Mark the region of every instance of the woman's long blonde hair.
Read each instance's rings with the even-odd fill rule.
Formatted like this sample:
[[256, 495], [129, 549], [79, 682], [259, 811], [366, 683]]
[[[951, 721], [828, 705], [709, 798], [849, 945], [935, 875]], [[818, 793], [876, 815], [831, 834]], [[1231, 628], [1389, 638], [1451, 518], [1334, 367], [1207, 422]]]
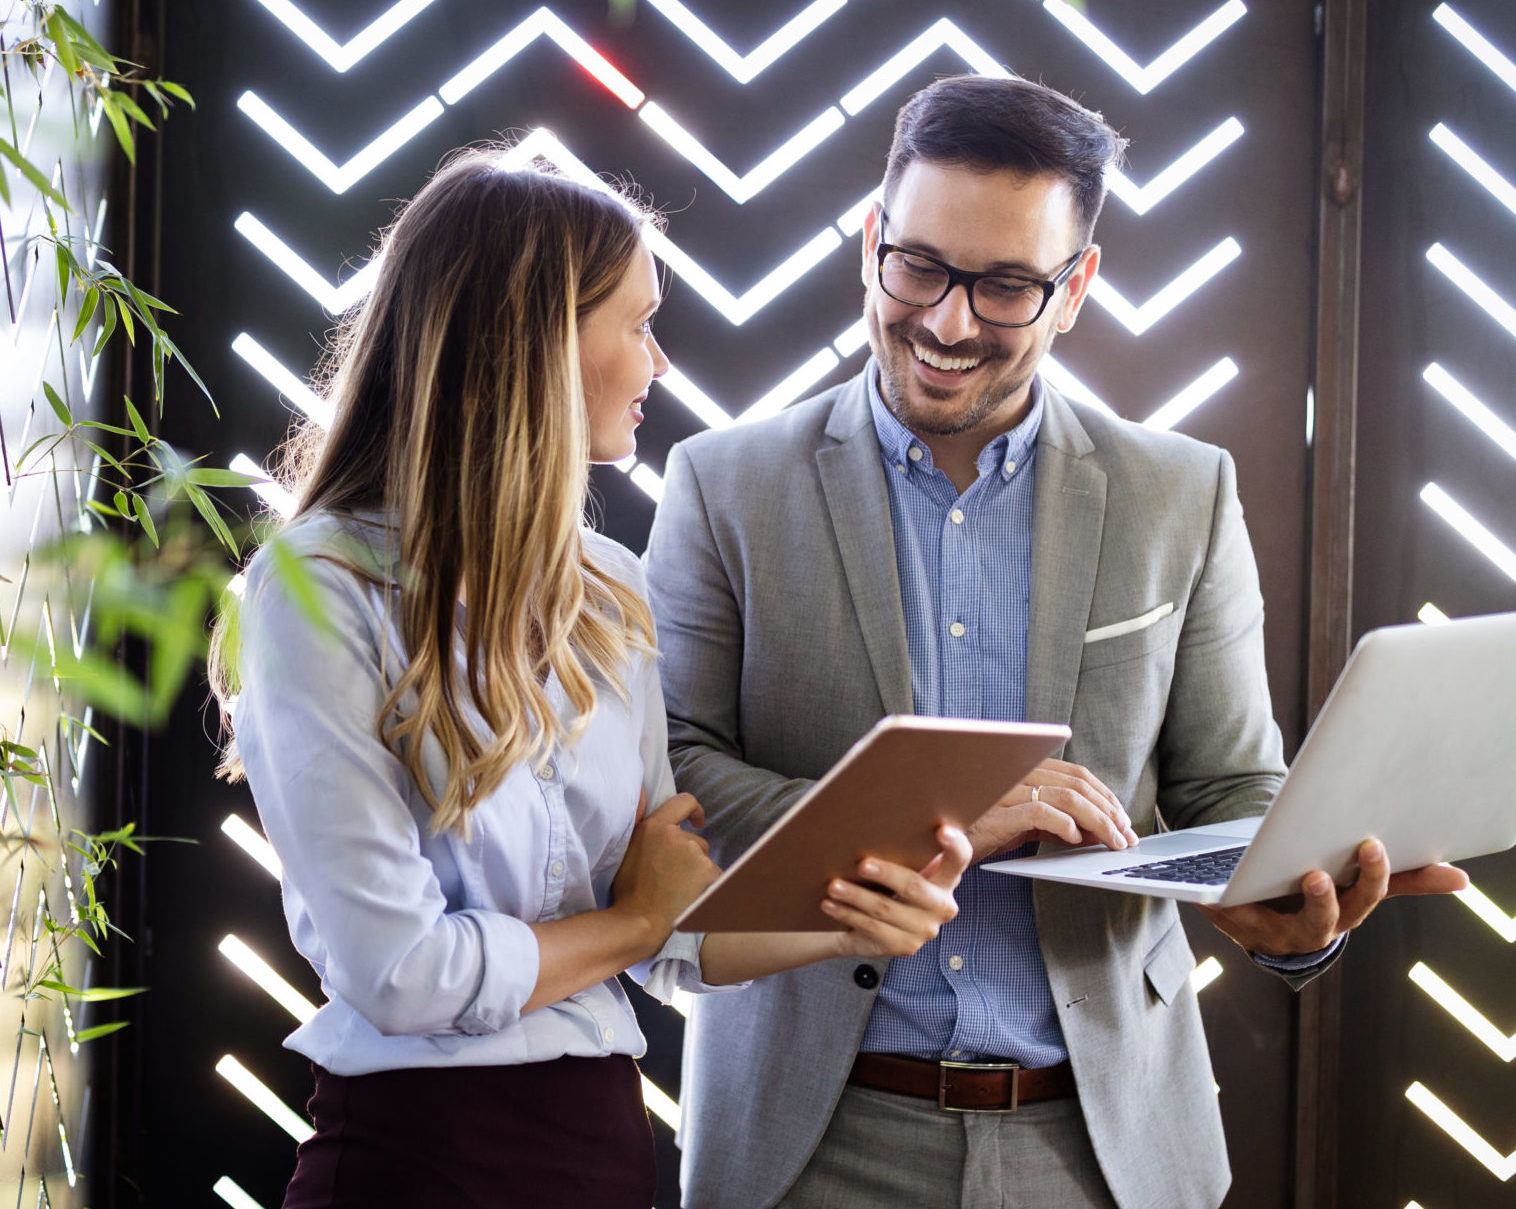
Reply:
[[[653, 621], [642, 597], [593, 564], [582, 546], [581, 527], [588, 486], [589, 441], [577, 342], [577, 322], [612, 292], [632, 263], [649, 216], [619, 197], [537, 170], [502, 171], [499, 147], [462, 152], [439, 170], [383, 235], [377, 283], [367, 301], [344, 321], [327, 356], [327, 396], [335, 411], [329, 433], [308, 424], [291, 438], [283, 462], [301, 514], [378, 509], [393, 528], [400, 631], [409, 663], [385, 698], [375, 726], [384, 745], [405, 763], [433, 812], [432, 829], [466, 832], [470, 809], [523, 760], [540, 765], [555, 746], [577, 740], [596, 705], [597, 679], [620, 695], [632, 650], [652, 651]], [[422, 739], [432, 735], [446, 757], [447, 781], [434, 787], [422, 767]], [[555, 714], [543, 687], [554, 672], [575, 715], [567, 725]], [[235, 669], [212, 666], [217, 695], [226, 703]], [[456, 661], [459, 594], [465, 599], [461, 670]], [[232, 742], [222, 767], [233, 776], [241, 771]], [[464, 717], [465, 700], [483, 720], [482, 730]]]

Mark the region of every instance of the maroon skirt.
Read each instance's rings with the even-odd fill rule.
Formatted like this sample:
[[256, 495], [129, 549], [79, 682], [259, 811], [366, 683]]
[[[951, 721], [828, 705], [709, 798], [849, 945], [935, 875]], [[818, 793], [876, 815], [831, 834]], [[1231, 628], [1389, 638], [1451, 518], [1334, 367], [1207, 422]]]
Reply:
[[284, 1209], [431, 1209], [527, 1209], [650, 1209], [657, 1184], [653, 1140], [635, 1061], [623, 1055], [596, 1058], [565, 1057], [541, 1063], [485, 1067], [414, 1068], [343, 1077], [315, 1066], [315, 1092], [308, 1105], [316, 1133], [299, 1147], [296, 1171], [283, 1202]]

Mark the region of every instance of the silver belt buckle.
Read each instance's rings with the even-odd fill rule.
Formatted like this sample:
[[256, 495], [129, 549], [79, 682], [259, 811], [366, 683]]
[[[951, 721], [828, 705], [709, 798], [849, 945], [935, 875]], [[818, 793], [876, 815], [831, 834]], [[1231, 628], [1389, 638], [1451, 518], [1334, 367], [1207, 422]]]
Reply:
[[[1019, 1063], [991, 1063], [939, 1060], [938, 1106], [940, 1110], [956, 1112], [1010, 1113], [1017, 1111], [1019, 1098], [1019, 1073], [1022, 1068]], [[951, 1106], [946, 1103], [948, 1070], [966, 1070], [1011, 1071], [1011, 1097], [1009, 1106], [1002, 1108], [968, 1108]]]

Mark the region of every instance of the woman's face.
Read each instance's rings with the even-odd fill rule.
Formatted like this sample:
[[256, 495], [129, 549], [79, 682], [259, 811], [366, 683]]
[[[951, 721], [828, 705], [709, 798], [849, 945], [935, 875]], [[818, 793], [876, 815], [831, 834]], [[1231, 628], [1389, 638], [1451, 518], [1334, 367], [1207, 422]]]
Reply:
[[579, 322], [578, 333], [581, 372], [587, 408], [591, 463], [617, 462], [636, 451], [635, 429], [644, 419], [642, 409], [652, 380], [666, 372], [670, 365], [651, 333], [651, 319], [660, 302], [659, 282], [654, 259], [646, 246], [640, 246], [624, 276], [613, 292]]

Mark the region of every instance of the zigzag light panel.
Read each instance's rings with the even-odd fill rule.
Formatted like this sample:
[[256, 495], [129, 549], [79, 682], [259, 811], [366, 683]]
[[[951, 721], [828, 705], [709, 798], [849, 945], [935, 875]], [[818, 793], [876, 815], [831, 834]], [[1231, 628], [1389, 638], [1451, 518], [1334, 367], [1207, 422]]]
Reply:
[[1139, 93], [1145, 95], [1158, 86], [1245, 15], [1247, 10], [1242, 0], [1229, 0], [1183, 36], [1145, 67], [1138, 64], [1083, 13], [1083, 4], [1077, 7], [1066, 0], [1044, 0], [1043, 7]]
[[680, 0], [649, 0], [651, 6], [668, 18], [674, 26], [741, 84], [747, 84], [812, 33], [845, 6], [847, 0], [815, 0], [746, 55], [739, 55]]
[[1516, 92], [1516, 64], [1448, 4], [1441, 4], [1433, 13], [1433, 19], [1450, 32], [1455, 39], [1509, 87]]
[[339, 44], [313, 20], [290, 0], [256, 0], [338, 73], [344, 73], [391, 37], [435, 0], [399, 0], [345, 43]]
[[1442, 150], [1479, 183], [1511, 213], [1516, 215], [1516, 187], [1493, 168], [1455, 133], [1440, 121], [1429, 133], [1430, 140]]

